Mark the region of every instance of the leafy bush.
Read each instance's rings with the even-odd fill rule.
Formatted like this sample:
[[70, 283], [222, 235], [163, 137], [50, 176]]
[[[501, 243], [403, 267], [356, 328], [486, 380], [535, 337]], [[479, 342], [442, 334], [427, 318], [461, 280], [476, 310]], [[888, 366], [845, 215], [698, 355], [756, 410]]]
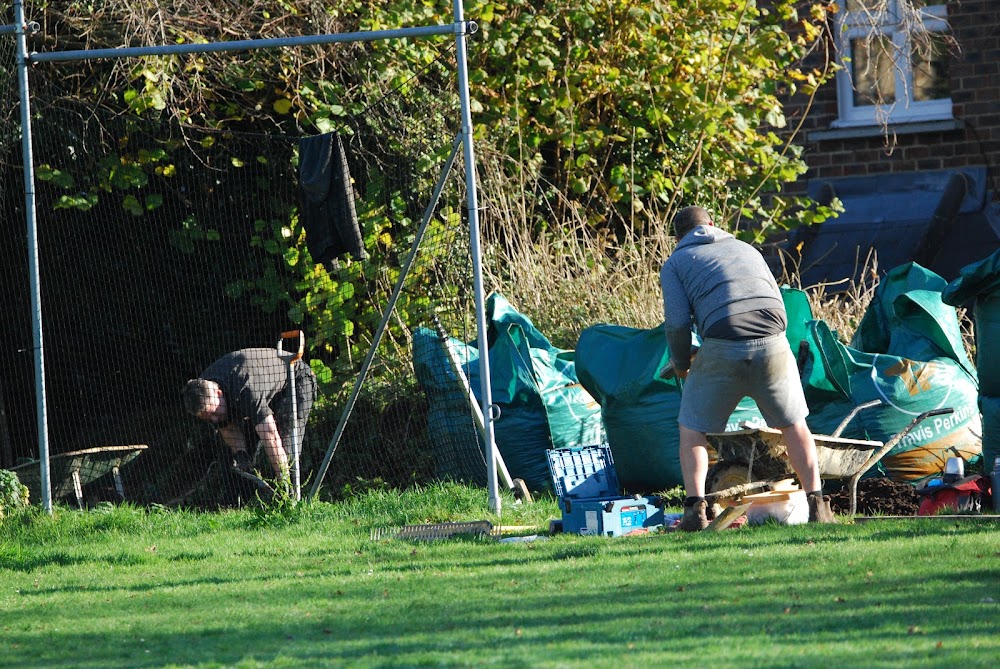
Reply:
[[[806, 171], [800, 148], [794, 144], [796, 119], [786, 119], [781, 99], [797, 93], [810, 96], [833, 72], [805, 67], [803, 57], [826, 35], [826, 4], [784, 0], [765, 3], [710, 0], [693, 3], [682, 0], [556, 0], [552, 2], [476, 0], [468, 3], [466, 16], [479, 22], [480, 32], [470, 38], [470, 84], [476, 132], [488, 149], [512, 158], [506, 168], [511, 185], [520, 184], [531, 196], [525, 224], [541, 229], [562, 226], [572, 213], [595, 227], [621, 235], [649, 233], [681, 205], [699, 203], [715, 210], [719, 224], [753, 220], [756, 230], [772, 226], [783, 229], [820, 220], [831, 213], [790, 197], [774, 196]], [[416, 19], [447, 22], [451, 3], [430, 4], [419, 0], [397, 0], [361, 5], [362, 26], [406, 26]], [[427, 65], [427, 45], [380, 43], [371, 45], [370, 65], [397, 78]]]
[[11, 471], [0, 469], [0, 518], [4, 517], [8, 511], [28, 506], [29, 502], [29, 492], [27, 487], [22, 484], [15, 473]]

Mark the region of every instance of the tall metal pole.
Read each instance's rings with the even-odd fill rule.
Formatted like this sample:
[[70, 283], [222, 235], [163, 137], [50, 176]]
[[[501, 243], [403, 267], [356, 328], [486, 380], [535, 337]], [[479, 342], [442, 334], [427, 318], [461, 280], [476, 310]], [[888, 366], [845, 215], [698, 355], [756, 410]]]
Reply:
[[[484, 292], [483, 287], [477, 188], [468, 77], [465, 30], [456, 29], [456, 50], [459, 91], [461, 102], [461, 116], [466, 176], [467, 203], [472, 261], [478, 339], [482, 413], [485, 422], [484, 431], [487, 467], [487, 480], [490, 506], [498, 515], [501, 510], [501, 501], [498, 490], [497, 463], [491, 388]], [[463, 4], [462, 0], [453, 0], [455, 28], [465, 25]], [[473, 33], [476, 24], [470, 23]]]
[[49, 461], [49, 453], [45, 389], [43, 335], [40, 291], [40, 279], [34, 182], [31, 122], [27, 68], [28, 58], [26, 35], [27, 25], [24, 14], [23, 0], [14, 0], [15, 22], [22, 136], [22, 155], [24, 171], [25, 209], [26, 213], [29, 266], [30, 293], [34, 350], [34, 366], [36, 390], [36, 412], [38, 436], [42, 506], [47, 512], [52, 513], [52, 500]]

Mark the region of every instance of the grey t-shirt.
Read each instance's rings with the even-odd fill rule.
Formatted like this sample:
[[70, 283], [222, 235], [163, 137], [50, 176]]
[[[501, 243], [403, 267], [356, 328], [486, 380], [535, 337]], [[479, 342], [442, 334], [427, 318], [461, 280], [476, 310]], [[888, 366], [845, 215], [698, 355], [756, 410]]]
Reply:
[[660, 275], [664, 304], [664, 324], [672, 361], [678, 367], [687, 368], [690, 364], [691, 328], [693, 322], [702, 336], [712, 331], [714, 325], [744, 314], [779, 312], [784, 322], [784, 305], [779, 288], [765, 261], [757, 249], [715, 226], [698, 226], [683, 237], [672, 254], [663, 265]]
[[288, 378], [288, 360], [291, 356], [280, 357], [276, 348], [248, 348], [231, 352], [216, 360], [203, 371], [200, 377], [218, 383], [226, 400], [229, 421], [248, 421], [255, 427], [273, 414], [269, 405], [274, 398], [286, 389]]

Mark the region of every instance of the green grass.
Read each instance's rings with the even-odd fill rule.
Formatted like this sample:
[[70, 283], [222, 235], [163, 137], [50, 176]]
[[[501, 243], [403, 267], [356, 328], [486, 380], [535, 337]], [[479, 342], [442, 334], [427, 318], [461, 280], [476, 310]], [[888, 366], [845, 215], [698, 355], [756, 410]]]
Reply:
[[[371, 538], [371, 530], [414, 523], [487, 518], [482, 492], [443, 485], [408, 493], [372, 492], [349, 503], [304, 505], [296, 509], [199, 514], [118, 507], [82, 513], [59, 509], [52, 519], [36, 512], [16, 514], [0, 522], [0, 667], [483, 667], [988, 667], [1000, 656], [1000, 532], [996, 523], [974, 519], [889, 521], [833, 526], [767, 526], [693, 535], [668, 534], [614, 539], [563, 535], [524, 544], [466, 538], [427, 543]], [[527, 507], [505, 507], [504, 524], [541, 524], [558, 512], [549, 498]]]

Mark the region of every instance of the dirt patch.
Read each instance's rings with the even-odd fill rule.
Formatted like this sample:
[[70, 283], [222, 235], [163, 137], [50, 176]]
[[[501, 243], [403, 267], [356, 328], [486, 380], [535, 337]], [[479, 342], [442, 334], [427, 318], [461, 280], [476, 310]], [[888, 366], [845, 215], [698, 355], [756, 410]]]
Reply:
[[[865, 516], [878, 515], [890, 515], [911, 516], [916, 515], [921, 500], [911, 484], [898, 482], [885, 478], [872, 478], [859, 481], [857, 492], [857, 514]], [[841, 491], [829, 495], [832, 510], [843, 515], [849, 513], [850, 503], [849, 491], [846, 485]]]

